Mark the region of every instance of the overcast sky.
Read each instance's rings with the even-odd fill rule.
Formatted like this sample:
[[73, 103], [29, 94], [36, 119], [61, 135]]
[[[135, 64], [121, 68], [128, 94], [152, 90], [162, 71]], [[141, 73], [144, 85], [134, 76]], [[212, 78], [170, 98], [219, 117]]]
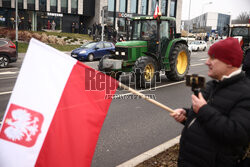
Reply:
[[[232, 19], [236, 19], [238, 15], [242, 12], [250, 12], [250, 0], [191, 0], [191, 6], [190, 15], [190, 19], [191, 19], [202, 14], [202, 12], [203, 10], [203, 13], [210, 12], [217, 12], [219, 13], [228, 14], [232, 16]], [[190, 0], [181, 0], [183, 1], [182, 8], [182, 20], [187, 20], [189, 15], [189, 6]], [[209, 2], [212, 2], [212, 4], [209, 4]]]

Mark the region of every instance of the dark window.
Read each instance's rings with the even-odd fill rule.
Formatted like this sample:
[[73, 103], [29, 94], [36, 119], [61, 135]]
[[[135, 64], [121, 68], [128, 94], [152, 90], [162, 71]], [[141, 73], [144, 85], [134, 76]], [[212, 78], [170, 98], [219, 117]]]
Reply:
[[141, 14], [146, 15], [147, 15], [148, 11], [147, 8], [148, 10], [148, 0], [141, 0]]
[[104, 43], [105, 48], [111, 48], [112, 46], [112, 44], [108, 43]]
[[35, 0], [27, 0], [27, 5], [28, 9], [33, 10], [35, 9]]
[[77, 13], [78, 5], [78, 0], [71, 0], [71, 13], [77, 14], [75, 13]]
[[108, 11], [114, 11], [114, 0], [108, 0]]
[[10, 9], [11, 5], [11, 0], [2, 0], [2, 7], [7, 7], [8, 8], [9, 7]]
[[39, 5], [40, 11], [46, 11], [46, 0], [39, 0]]
[[103, 43], [99, 43], [99, 45], [98, 43], [96, 47], [102, 49], [100, 48], [104, 48]]
[[168, 0], [162, 0], [161, 9], [161, 10], [163, 16], [167, 16], [168, 8]]
[[27, 3], [30, 4], [35, 4], [35, 0], [27, 0]]
[[177, 4], [177, 0], [171, 0], [170, 3], [170, 17], [176, 17], [176, 10]]
[[231, 36], [246, 36], [247, 38], [248, 34], [248, 27], [234, 27], [236, 28], [232, 28], [232, 31]]
[[61, 12], [63, 13], [67, 13], [68, 9], [68, 0], [61, 0]]
[[5, 41], [0, 41], [0, 46], [3, 46], [7, 44], [7, 42]]
[[23, 0], [18, 0], [18, 9], [23, 9]]
[[137, 13], [137, 8], [138, 0], [130, 0], [130, 13]]
[[57, 0], [50, 0], [50, 11], [53, 12], [57, 12]]
[[155, 11], [156, 4], [156, 0], [152, 0], [151, 7], [151, 11], [150, 15], [153, 15]]
[[119, 11], [122, 12], [127, 12], [127, 0], [120, 0], [120, 4]]

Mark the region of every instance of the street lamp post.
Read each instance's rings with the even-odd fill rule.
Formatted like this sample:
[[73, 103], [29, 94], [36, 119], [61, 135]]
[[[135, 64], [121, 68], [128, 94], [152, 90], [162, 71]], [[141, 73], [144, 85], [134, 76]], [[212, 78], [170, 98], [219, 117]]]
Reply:
[[207, 5], [213, 4], [214, 3], [210, 1], [211, 2], [205, 3], [202, 5], [202, 13], [203, 15], [204, 7]]
[[[203, 26], [204, 21], [205, 22], [204, 19], [201, 25], [201, 19], [202, 21], [201, 17], [203, 16], [204, 7], [207, 5], [209, 5], [213, 3], [214, 2], [209, 1], [211, 2], [204, 3], [202, 6], [202, 12], [200, 18], [200, 25], [199, 23], [200, 27], [200, 33], [201, 31], [204, 32], [206, 32], [206, 30], [201, 28], [203, 27], [204, 29], [205, 25], [205, 24]], [[202, 34], [202, 41], [204, 37], [203, 38], [203, 33]]]
[[104, 31], [104, 9], [102, 9], [101, 12], [101, 24], [102, 28], [101, 37], [101, 41], [103, 41]]
[[116, 25], [115, 27], [116, 21], [116, 0], [114, 0], [114, 10], [113, 19], [114, 17], [113, 24], [113, 28], [115, 31]]
[[18, 24], [19, 20], [18, 15], [18, 0], [16, 0], [16, 24], [15, 22], [16, 26], [16, 51], [18, 55]]
[[189, 9], [188, 22], [188, 28], [187, 41], [188, 42], [189, 33], [191, 20], [190, 19], [191, 4], [191, 0], [189, 2]]

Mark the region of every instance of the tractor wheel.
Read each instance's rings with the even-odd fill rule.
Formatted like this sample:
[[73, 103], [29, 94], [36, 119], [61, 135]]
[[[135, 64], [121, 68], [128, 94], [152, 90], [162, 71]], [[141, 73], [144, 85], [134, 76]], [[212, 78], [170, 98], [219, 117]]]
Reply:
[[106, 74], [119, 81], [120, 75], [123, 73], [121, 72], [117, 72], [111, 71], [113, 72], [106, 73]]
[[151, 57], [147, 56], [143, 56], [139, 58], [138, 58], [133, 68], [134, 72], [135, 81], [136, 83], [136, 87], [140, 87], [145, 88], [149, 86], [154, 84], [156, 79], [156, 64], [155, 60]]
[[173, 50], [169, 57], [170, 67], [170, 71], [166, 71], [166, 75], [168, 78], [169, 79], [173, 81], [178, 81], [183, 80], [185, 76], [188, 72], [190, 63], [190, 56], [188, 51], [188, 47], [186, 45], [182, 44], [177, 44]]

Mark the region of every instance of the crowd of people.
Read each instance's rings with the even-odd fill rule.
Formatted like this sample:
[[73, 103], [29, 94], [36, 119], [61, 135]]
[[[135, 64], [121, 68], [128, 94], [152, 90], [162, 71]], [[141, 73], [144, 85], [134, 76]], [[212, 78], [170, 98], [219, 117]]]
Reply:
[[47, 26], [48, 31], [49, 30], [54, 30], [52, 31], [56, 30], [56, 24], [54, 20], [52, 22], [49, 20], [48, 19]]
[[[103, 25], [94, 23], [92, 26], [88, 27], [86, 27], [81, 21], [80, 25], [76, 22], [72, 22], [71, 28], [71, 32], [74, 33], [87, 34], [93, 38], [93, 40], [97, 40], [97, 41], [101, 39], [102, 31], [102, 26]], [[117, 36], [117, 30], [110, 26], [105, 25], [104, 28], [104, 37], [106, 41], [116, 42], [118, 37]]]

